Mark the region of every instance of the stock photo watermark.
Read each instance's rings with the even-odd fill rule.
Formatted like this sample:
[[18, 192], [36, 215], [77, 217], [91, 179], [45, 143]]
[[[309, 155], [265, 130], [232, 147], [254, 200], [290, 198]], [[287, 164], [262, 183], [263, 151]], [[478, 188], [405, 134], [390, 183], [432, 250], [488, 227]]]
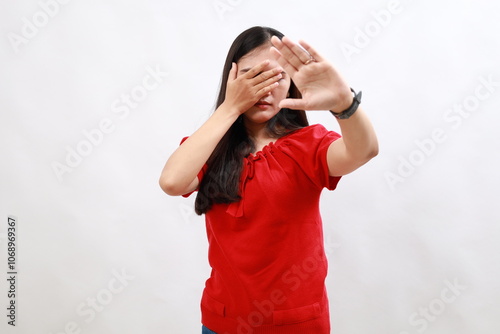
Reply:
[[109, 280], [106, 287], [98, 291], [94, 296], [86, 298], [86, 300], [78, 304], [75, 311], [76, 315], [82, 318], [80, 321], [70, 321], [65, 324], [62, 329], [55, 332], [51, 332], [48, 334], [78, 334], [82, 332], [83, 328], [83, 324], [88, 324], [96, 318], [97, 314], [106, 309], [113, 300], [115, 296], [123, 291], [135, 277], [128, 274], [124, 268], [120, 271], [116, 270], [112, 270], [113, 277]]
[[212, 4], [214, 9], [218, 16], [220, 20], [224, 20], [225, 18], [226, 13], [234, 11], [235, 8], [240, 5], [243, 1], [244, 0], [214, 0]]
[[414, 149], [408, 153], [397, 157], [397, 166], [394, 170], [385, 172], [384, 177], [389, 187], [394, 191], [398, 185], [403, 183], [409, 178], [414, 175], [419, 168], [437, 151], [439, 146], [448, 140], [450, 130], [457, 130], [463, 125], [464, 121], [470, 117], [480, 109], [482, 103], [491, 98], [497, 91], [500, 86], [500, 81], [496, 81], [492, 74], [485, 76], [479, 76], [478, 83], [473, 91], [459, 102], [454, 104], [443, 113], [442, 120], [450, 128], [446, 129], [444, 126], [436, 127], [425, 137], [414, 141]]
[[20, 52], [21, 47], [24, 47], [39, 34], [41, 30], [49, 24], [51, 20], [59, 14], [62, 6], [67, 4], [72, 0], [43, 0], [38, 2], [39, 9], [29, 17], [23, 16], [21, 19], [21, 24], [20, 33], [11, 32], [7, 33], [7, 37], [16, 55]]
[[198, 216], [195, 214], [194, 207], [193, 205], [189, 205], [182, 203], [180, 203], [178, 207], [179, 209], [180, 214], [185, 224], [189, 224], [190, 222], [196, 220]]
[[[239, 316], [237, 319], [238, 325], [237, 330], [237, 334], [250, 334], [254, 333], [254, 328], [261, 326], [265, 323], [266, 319], [273, 319], [274, 324], [286, 324], [291, 314], [295, 317], [296, 315], [292, 310], [292, 314], [287, 310], [276, 310], [276, 308], [286, 302], [288, 298], [287, 294], [297, 290], [320, 269], [325, 270], [324, 263], [324, 251], [320, 244], [314, 250], [312, 255], [293, 265], [282, 273], [281, 278], [281, 288], [275, 288], [269, 294], [267, 299], [261, 300], [255, 300], [252, 302], [254, 309], [245, 317]], [[308, 316], [316, 315], [322, 313], [320, 302], [314, 304], [302, 307], [301, 311]], [[223, 334], [231, 334], [226, 332]]]
[[[417, 333], [421, 333], [425, 332], [429, 328], [430, 324], [436, 321], [440, 315], [444, 313], [450, 304], [454, 303], [462, 294], [467, 288], [467, 286], [460, 283], [456, 277], [452, 283], [449, 279], [444, 281], [444, 288], [440, 291], [440, 295], [430, 301], [427, 305], [419, 307], [418, 310], [411, 314], [408, 319], [409, 325], [413, 327]], [[398, 334], [411, 334], [409, 331], [402, 331]]]
[[340, 48], [344, 57], [348, 63], [352, 62], [354, 57], [360, 54], [392, 23], [395, 17], [403, 12], [405, 8], [405, 3], [409, 3], [413, 0], [402, 1], [398, 0], [390, 0], [384, 8], [370, 12], [370, 20], [360, 26], [358, 24], [354, 29], [354, 36], [350, 42], [343, 42], [340, 44]]
[[[65, 148], [66, 153], [63, 161], [52, 161], [51, 166], [53, 171], [59, 182], [62, 182], [65, 174], [70, 173], [76, 168], [82, 164], [85, 158], [91, 155], [95, 148], [99, 147], [103, 143], [106, 136], [115, 131], [117, 123], [112, 118], [106, 117], [99, 121], [96, 127], [82, 130], [82, 139], [72, 146], [68, 145]], [[143, 101], [148, 97], [150, 93], [158, 88], [165, 80], [169, 73], [162, 70], [158, 64], [156, 67], [146, 66], [146, 72], [140, 84], [135, 85], [129, 92], [120, 94], [120, 97], [114, 100], [111, 105], [111, 111], [118, 119], [122, 121], [129, 117], [131, 110], [138, 108]]]
[[11, 326], [16, 326], [16, 322], [18, 314], [17, 300], [18, 298], [18, 263], [17, 259], [18, 249], [18, 219], [13, 216], [7, 216], [7, 223], [6, 235], [7, 245], [7, 270], [6, 274], [7, 288], [7, 296], [8, 300], [7, 305], [7, 323]]

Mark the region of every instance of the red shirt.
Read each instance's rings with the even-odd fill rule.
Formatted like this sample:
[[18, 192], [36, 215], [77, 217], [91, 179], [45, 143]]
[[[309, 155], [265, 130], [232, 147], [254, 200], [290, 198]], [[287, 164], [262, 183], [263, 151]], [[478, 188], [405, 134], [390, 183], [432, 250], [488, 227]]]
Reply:
[[[327, 261], [324, 253], [322, 223], [319, 207], [320, 195], [324, 187], [334, 190], [340, 178], [328, 176], [327, 151], [330, 144], [341, 136], [335, 132], [328, 131], [321, 125], [313, 125], [295, 131], [265, 146], [262, 150], [245, 158], [240, 185], [242, 199], [238, 202], [227, 204], [215, 204], [206, 214], [206, 227], [209, 244], [209, 261], [212, 271], [204, 290], [201, 303], [202, 323], [217, 334], [330, 334], [328, 301], [324, 282], [327, 272]], [[206, 168], [198, 176], [201, 181]]]

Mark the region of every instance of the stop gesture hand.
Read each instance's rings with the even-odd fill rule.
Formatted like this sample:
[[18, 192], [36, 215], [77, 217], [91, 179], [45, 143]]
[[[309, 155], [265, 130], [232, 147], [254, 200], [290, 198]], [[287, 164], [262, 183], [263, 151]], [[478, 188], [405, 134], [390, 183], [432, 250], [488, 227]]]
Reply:
[[339, 113], [346, 109], [351, 105], [353, 98], [350, 88], [334, 67], [306, 42], [300, 40], [300, 45], [295, 43], [286, 37], [281, 40], [275, 36], [271, 40], [273, 46], [270, 50], [275, 56], [280, 64], [290, 76], [302, 95], [302, 99], [285, 99], [280, 102], [280, 108], [286, 108], [304, 110], [330, 110], [334, 112]]

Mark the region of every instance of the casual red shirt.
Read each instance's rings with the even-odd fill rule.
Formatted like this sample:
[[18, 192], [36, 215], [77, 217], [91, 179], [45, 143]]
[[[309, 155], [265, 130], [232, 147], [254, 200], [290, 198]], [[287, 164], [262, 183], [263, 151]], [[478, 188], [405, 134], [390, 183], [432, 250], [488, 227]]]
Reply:
[[[324, 251], [322, 223], [319, 207], [320, 194], [323, 188], [334, 190], [340, 178], [328, 176], [327, 151], [330, 144], [341, 136], [335, 132], [326, 130], [322, 125], [313, 125], [295, 131], [265, 146], [262, 150], [245, 158], [240, 185], [242, 199], [238, 202], [227, 204], [215, 204], [206, 214], [206, 227], [209, 244], [209, 261], [212, 271], [204, 290], [201, 303], [202, 324], [219, 334], [330, 334], [328, 301], [324, 282], [327, 274], [327, 262]], [[198, 176], [201, 181], [205, 172], [205, 167]]]

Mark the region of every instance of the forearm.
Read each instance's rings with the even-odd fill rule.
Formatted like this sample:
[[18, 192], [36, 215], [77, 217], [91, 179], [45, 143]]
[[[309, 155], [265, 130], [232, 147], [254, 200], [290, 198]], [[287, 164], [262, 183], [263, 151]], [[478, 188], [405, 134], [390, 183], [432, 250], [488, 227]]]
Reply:
[[171, 195], [179, 195], [189, 191], [189, 187], [210, 156], [221, 139], [237, 118], [239, 114], [231, 111], [223, 103], [202, 126], [177, 148], [167, 161], [160, 176], [160, 185], [165, 192]]
[[372, 125], [368, 117], [361, 107], [358, 107], [358, 109], [349, 119], [338, 119], [342, 135], [346, 155], [354, 159], [365, 162], [378, 154], [378, 141]]

